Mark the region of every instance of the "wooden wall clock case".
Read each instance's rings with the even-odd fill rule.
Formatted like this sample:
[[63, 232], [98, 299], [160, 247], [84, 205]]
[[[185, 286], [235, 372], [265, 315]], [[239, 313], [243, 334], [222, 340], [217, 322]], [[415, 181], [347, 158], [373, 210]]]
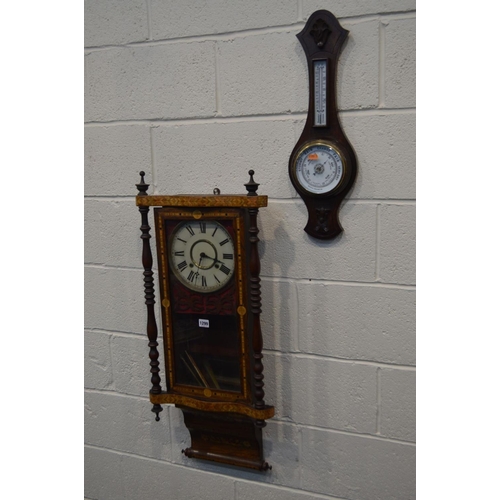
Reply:
[[[191, 437], [191, 447], [181, 451], [188, 457], [207, 460], [264, 471], [272, 468], [263, 458], [262, 429], [266, 424], [265, 420], [274, 416], [274, 407], [265, 404], [262, 355], [260, 272], [257, 218], [259, 208], [267, 206], [267, 196], [257, 195], [258, 184], [253, 181], [253, 171], [249, 171], [250, 181], [245, 185], [248, 195], [189, 195], [167, 196], [149, 195], [142, 171], [136, 202], [142, 217], [142, 231], [145, 301], [147, 308], [147, 329], [152, 387], [149, 395], [157, 421], [163, 404], [172, 404], [181, 409]], [[155, 207], [155, 219], [167, 390], [161, 388], [157, 325], [154, 312], [155, 300], [150, 228], [148, 218], [149, 207]]]

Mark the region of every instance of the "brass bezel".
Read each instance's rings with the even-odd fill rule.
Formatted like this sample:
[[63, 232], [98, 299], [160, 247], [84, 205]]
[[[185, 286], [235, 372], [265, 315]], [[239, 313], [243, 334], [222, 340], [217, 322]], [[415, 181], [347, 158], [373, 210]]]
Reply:
[[[298, 191], [309, 196], [318, 197], [326, 197], [331, 196], [342, 190], [345, 181], [348, 177], [349, 165], [343, 152], [331, 141], [320, 139], [322, 140], [314, 140], [304, 143], [297, 151], [294, 155], [291, 164], [290, 172], [294, 186]], [[300, 182], [297, 175], [297, 165], [298, 159], [305, 150], [315, 146], [325, 146], [335, 151], [341, 159], [343, 170], [341, 179], [336, 186], [329, 191], [322, 193], [316, 193], [305, 188]]]

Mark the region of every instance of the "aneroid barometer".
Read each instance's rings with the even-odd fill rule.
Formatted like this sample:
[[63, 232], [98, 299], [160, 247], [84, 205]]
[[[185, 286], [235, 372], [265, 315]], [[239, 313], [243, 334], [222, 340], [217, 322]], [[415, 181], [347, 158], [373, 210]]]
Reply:
[[354, 183], [357, 171], [357, 164], [354, 152], [340, 126], [336, 102], [336, 80], [337, 66], [341, 48], [348, 35], [348, 31], [342, 28], [334, 15], [327, 11], [321, 9], [311, 15], [304, 28], [297, 36], [306, 54], [309, 74], [309, 109], [303, 132], [291, 154], [289, 162], [289, 175], [293, 185], [306, 204], [308, 212], [308, 220], [304, 230], [311, 236], [322, 239], [331, 239], [343, 232], [338, 217], [339, 205]]
[[[181, 450], [186, 456], [265, 471], [271, 467], [263, 458], [262, 431], [266, 420], [274, 416], [274, 407], [264, 404], [262, 351], [260, 277], [257, 218], [259, 208], [267, 206], [267, 196], [256, 195], [258, 185], [253, 179], [254, 172], [250, 171], [250, 181], [245, 185], [248, 195], [187, 195], [165, 196], [148, 194], [142, 171], [136, 201], [142, 216], [143, 264], [152, 388], [149, 395], [157, 421], [163, 404], [172, 404], [181, 409], [191, 437], [191, 447]], [[162, 390], [155, 313], [155, 301], [148, 215], [150, 207], [154, 207], [165, 367], [164, 381], [166, 388]]]

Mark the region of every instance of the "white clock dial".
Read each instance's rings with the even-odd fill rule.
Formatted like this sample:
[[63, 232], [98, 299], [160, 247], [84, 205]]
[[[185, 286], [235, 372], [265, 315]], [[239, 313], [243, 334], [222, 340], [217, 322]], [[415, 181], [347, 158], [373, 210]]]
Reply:
[[295, 162], [295, 173], [298, 183], [306, 190], [311, 193], [320, 194], [328, 193], [336, 188], [342, 180], [344, 173], [344, 163], [340, 154], [331, 144], [318, 142], [305, 147], [299, 153]]
[[189, 289], [204, 293], [212, 292], [220, 289], [228, 283], [234, 274], [235, 258], [234, 243], [230, 234], [220, 223], [213, 221], [192, 220], [180, 223], [175, 229], [171, 237], [170, 253], [169, 257], [171, 268], [178, 279]]

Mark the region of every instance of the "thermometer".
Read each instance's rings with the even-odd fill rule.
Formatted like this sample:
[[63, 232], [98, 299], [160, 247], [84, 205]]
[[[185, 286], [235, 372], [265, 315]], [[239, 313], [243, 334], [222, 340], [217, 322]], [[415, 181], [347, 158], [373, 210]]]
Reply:
[[313, 60], [314, 70], [314, 105], [315, 109], [314, 118], [314, 127], [325, 127], [327, 124], [326, 115], [327, 117], [327, 60]]

